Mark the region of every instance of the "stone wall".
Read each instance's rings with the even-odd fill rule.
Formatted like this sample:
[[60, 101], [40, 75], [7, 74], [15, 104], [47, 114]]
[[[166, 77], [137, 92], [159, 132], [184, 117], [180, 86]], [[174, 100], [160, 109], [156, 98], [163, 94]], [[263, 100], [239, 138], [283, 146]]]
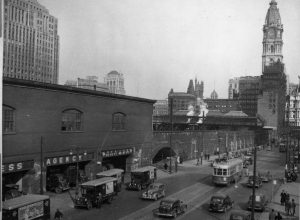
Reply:
[[152, 140], [148, 142], [143, 144], [142, 148], [141, 163], [142, 166], [151, 164], [152, 160], [159, 150], [165, 147], [170, 147], [170, 141], [172, 144], [172, 149], [177, 155], [181, 156], [184, 160], [195, 159], [203, 152], [203, 154], [208, 154], [212, 155], [218, 151], [218, 148], [220, 153], [226, 153], [226, 147], [230, 151], [235, 151], [253, 146], [255, 136], [253, 131], [216, 131], [206, 130], [204, 131], [178, 132], [169, 133], [171, 132], [154, 132]]

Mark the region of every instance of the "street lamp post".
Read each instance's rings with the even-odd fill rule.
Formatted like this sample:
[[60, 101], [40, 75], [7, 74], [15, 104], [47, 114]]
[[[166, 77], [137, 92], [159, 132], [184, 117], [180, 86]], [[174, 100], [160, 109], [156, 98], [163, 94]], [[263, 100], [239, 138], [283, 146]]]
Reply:
[[42, 195], [44, 194], [43, 185], [43, 168], [44, 170], [43, 161], [43, 137], [41, 136], [40, 151], [40, 158], [41, 156], [40, 161], [40, 167], [41, 171], [40, 180], [40, 194]]
[[171, 96], [170, 101], [170, 120], [171, 128], [171, 132], [169, 138], [170, 136], [170, 153], [169, 157], [170, 155], [169, 171], [171, 174], [172, 170], [172, 157], [171, 159], [172, 153], [172, 143], [173, 127], [173, 99]]
[[251, 220], [255, 220], [254, 216], [255, 206], [255, 191], [256, 175], [256, 146], [254, 146], [254, 161], [253, 174], [253, 178], [252, 193], [252, 203], [251, 216]]

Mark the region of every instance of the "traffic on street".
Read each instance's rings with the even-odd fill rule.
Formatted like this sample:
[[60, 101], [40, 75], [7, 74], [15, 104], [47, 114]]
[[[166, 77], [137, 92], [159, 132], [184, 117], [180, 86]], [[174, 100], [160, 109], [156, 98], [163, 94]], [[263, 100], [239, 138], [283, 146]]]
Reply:
[[[249, 214], [252, 211], [248, 209], [249, 205], [249, 198], [252, 192], [252, 188], [247, 187], [249, 177], [246, 172], [252, 173], [253, 165], [249, 165], [242, 170], [242, 177], [238, 182], [230, 184], [226, 186], [220, 185], [216, 185], [213, 181], [213, 168], [208, 161], [204, 161], [203, 165], [197, 165], [195, 160], [191, 160], [179, 165], [177, 173], [169, 174], [158, 169], [156, 182], [164, 185], [164, 191], [165, 195], [163, 197], [151, 200], [145, 200], [140, 198], [145, 190], [137, 191], [130, 191], [126, 190], [126, 184], [123, 185], [121, 191], [110, 203], [104, 203], [99, 210], [98, 208], [88, 209], [84, 208], [76, 210], [68, 193], [58, 194], [49, 194], [52, 201], [52, 209], [55, 210], [58, 206], [64, 211], [65, 219], [81, 219], [86, 218], [91, 220], [100, 218], [103, 219], [159, 219], [164, 217], [155, 214], [155, 210], [159, 208], [161, 201], [171, 199], [178, 199], [186, 204], [186, 210], [182, 213], [176, 214], [177, 219], [229, 219], [231, 211], [241, 210]], [[256, 195], [264, 195], [266, 202], [261, 209], [255, 212], [256, 219], [259, 219], [263, 212], [269, 212], [268, 204], [272, 203], [272, 199], [282, 183], [284, 174], [285, 155], [279, 152], [277, 148], [272, 151], [261, 150], [257, 152], [257, 173], [269, 173], [271, 176], [270, 181], [262, 183], [256, 190]], [[215, 211], [210, 209], [210, 205], [212, 197], [220, 194], [229, 196], [232, 204], [224, 209]]]

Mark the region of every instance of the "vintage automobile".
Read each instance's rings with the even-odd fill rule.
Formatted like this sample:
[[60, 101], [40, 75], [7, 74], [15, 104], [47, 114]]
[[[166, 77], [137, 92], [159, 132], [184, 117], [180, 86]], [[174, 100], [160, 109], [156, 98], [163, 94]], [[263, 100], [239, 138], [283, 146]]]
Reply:
[[229, 220], [251, 220], [251, 213], [243, 210], [233, 210], [230, 215], [230, 216]]
[[126, 189], [129, 190], [137, 190], [139, 191], [146, 188], [152, 183], [153, 183], [156, 178], [157, 178], [156, 173], [156, 167], [151, 166], [147, 166], [145, 167], [139, 168], [131, 172], [131, 180], [129, 184], [128, 183]]
[[[256, 187], [258, 188], [262, 186], [262, 181], [261, 177], [257, 176], [256, 175], [255, 182], [255, 187]], [[254, 179], [253, 177], [255, 176], [252, 175], [248, 177], [247, 186], [249, 187], [253, 187], [253, 183]]]
[[[257, 195], [255, 195], [254, 208], [256, 210], [264, 211], [266, 207], [268, 202], [265, 195], [261, 194]], [[249, 198], [248, 205], [248, 210], [252, 210], [252, 196], [253, 198], [252, 194]]]
[[165, 216], [177, 218], [177, 215], [184, 213], [187, 209], [187, 204], [184, 204], [181, 200], [173, 198], [168, 198], [170, 199], [163, 199], [160, 203], [160, 204], [159, 208], [153, 210], [153, 214], [159, 216]]
[[117, 179], [112, 177], [104, 177], [104, 178], [92, 180], [81, 184], [80, 186], [80, 190], [81, 196], [76, 196], [78, 197], [73, 198], [72, 197], [75, 209], [76, 208], [81, 208], [79, 207], [90, 209], [93, 207], [97, 207], [100, 208], [102, 204], [102, 203], [106, 202], [110, 203], [113, 199], [116, 194], [117, 183]]
[[272, 177], [270, 173], [268, 172], [266, 173], [259, 173], [259, 177], [261, 178], [262, 182], [268, 183], [269, 182], [272, 180]]
[[34, 220], [32, 219], [39, 220], [50, 220], [50, 199], [48, 195], [44, 195], [26, 194], [28, 195], [23, 195], [3, 202], [2, 207], [2, 219], [5, 220], [23, 220], [27, 219]]
[[143, 192], [141, 196], [142, 199], [145, 199], [156, 200], [160, 198], [165, 197], [165, 184], [161, 183], [154, 183], [150, 184], [146, 191]]
[[209, 211], [218, 212], [225, 212], [229, 209], [233, 207], [233, 205], [234, 201], [227, 195], [221, 194], [216, 194], [217, 195], [213, 195], [211, 198], [209, 206]]
[[4, 186], [3, 189], [2, 201], [4, 201], [25, 195], [25, 193], [19, 190], [19, 186], [15, 184], [8, 184]]
[[248, 165], [252, 165], [253, 161], [251, 156], [246, 155], [245, 157], [244, 155], [244, 160], [247, 164]]
[[125, 170], [121, 169], [114, 168], [112, 169], [97, 173], [96, 176], [97, 180], [98, 179], [105, 177], [115, 177], [117, 180], [117, 192], [120, 192], [121, 190], [124, 178], [124, 174], [123, 176], [124, 171]]
[[69, 183], [68, 182], [63, 174], [52, 174], [47, 177], [47, 182], [46, 186], [47, 190], [56, 192], [57, 193], [62, 193], [62, 192], [70, 189]]
[[296, 181], [298, 176], [297, 177], [297, 173], [292, 170], [288, 170], [290, 171], [285, 172], [285, 175], [287, 182], [291, 182]]

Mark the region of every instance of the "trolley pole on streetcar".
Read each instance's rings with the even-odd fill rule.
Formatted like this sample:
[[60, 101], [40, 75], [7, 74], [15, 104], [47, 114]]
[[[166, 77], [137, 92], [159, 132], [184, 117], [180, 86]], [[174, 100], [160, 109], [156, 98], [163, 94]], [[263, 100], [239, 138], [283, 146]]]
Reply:
[[252, 203], [251, 216], [251, 220], [255, 220], [254, 216], [255, 200], [255, 192], [256, 176], [256, 146], [254, 146], [254, 161], [253, 174], [253, 178], [252, 193]]

